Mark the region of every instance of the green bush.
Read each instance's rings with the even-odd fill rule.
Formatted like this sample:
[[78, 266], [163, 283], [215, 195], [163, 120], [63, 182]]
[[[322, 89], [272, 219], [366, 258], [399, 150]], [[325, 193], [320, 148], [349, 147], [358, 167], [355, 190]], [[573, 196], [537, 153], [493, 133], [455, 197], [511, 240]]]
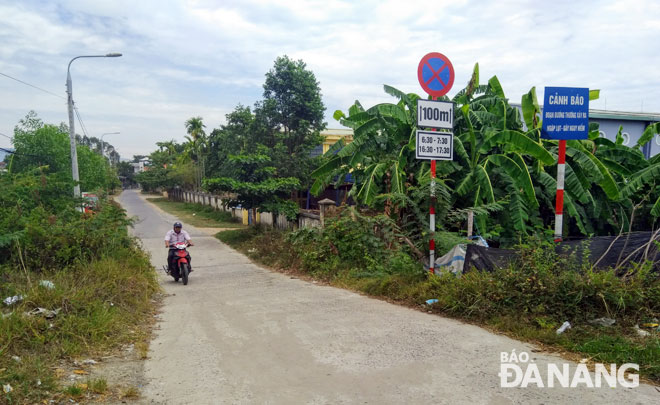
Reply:
[[430, 282], [439, 300], [438, 307], [456, 314], [465, 315], [477, 314], [485, 318], [497, 315], [508, 314], [521, 316], [543, 314], [557, 321], [572, 320], [583, 321], [604, 316], [616, 318], [627, 325], [660, 314], [660, 279], [651, 270], [650, 264], [643, 264], [632, 267], [625, 277], [618, 277], [613, 270], [596, 271], [579, 264], [576, 258], [559, 258], [551, 244], [538, 244], [522, 248], [519, 262], [507, 268], [497, 270], [492, 273], [469, 271], [458, 278], [450, 274], [433, 278]]
[[306, 228], [290, 233], [288, 239], [294, 251], [300, 258], [303, 269], [315, 273], [321, 273], [328, 277], [333, 277], [348, 270], [350, 277], [361, 278], [398, 273], [423, 273], [422, 266], [411, 259], [399, 242], [400, 234], [394, 222], [388, 217], [383, 215], [373, 216], [363, 215], [351, 208], [343, 211], [336, 217], [326, 220], [325, 228]]
[[[0, 226], [10, 231], [4, 233], [0, 242], [3, 254], [0, 258], [0, 297], [20, 295], [25, 299], [2, 311], [0, 326], [0, 383], [13, 385], [14, 391], [3, 398], [13, 403], [34, 403], [49, 398], [58, 390], [58, 381], [53, 371], [58, 360], [88, 353], [95, 353], [115, 347], [120, 343], [139, 339], [138, 332], [152, 310], [152, 296], [159, 289], [155, 274], [147, 256], [140, 250], [136, 240], [129, 235], [127, 227], [131, 224], [123, 209], [111, 202], [104, 202], [94, 214], [84, 214], [75, 209], [78, 204], [71, 196], [71, 183], [58, 174], [48, 174], [38, 169], [31, 172], [14, 175], [0, 173]], [[36, 308], [59, 310], [50, 320], [41, 315], [25, 315]], [[51, 281], [54, 285], [52, 289], [39, 285], [41, 280]], [[21, 357], [21, 362], [12, 361], [12, 356]], [[38, 378], [42, 385], [34, 385]]]

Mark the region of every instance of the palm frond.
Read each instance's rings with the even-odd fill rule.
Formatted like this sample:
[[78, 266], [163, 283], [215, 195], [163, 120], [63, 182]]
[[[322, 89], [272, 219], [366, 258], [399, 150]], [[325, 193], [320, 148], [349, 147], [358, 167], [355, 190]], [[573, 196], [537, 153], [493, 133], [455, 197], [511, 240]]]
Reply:
[[654, 217], [660, 217], [660, 197], [658, 197], [658, 198], [654, 204], [650, 212]]
[[382, 177], [387, 168], [386, 163], [377, 163], [372, 165], [372, 167], [366, 169], [367, 175], [364, 182], [357, 195], [357, 198], [368, 205], [372, 203], [377, 195], [379, 187], [378, 182]]
[[584, 147], [579, 141], [567, 141], [567, 145], [568, 145], [579, 150], [587, 156], [597, 167], [603, 177], [600, 182], [598, 182], [599, 185], [610, 199], [614, 200], [618, 200], [621, 196], [619, 188], [616, 182], [609, 171], [601, 161]]
[[660, 182], [660, 163], [656, 163], [636, 173], [631, 176], [628, 183], [623, 187], [621, 191], [621, 195], [625, 198], [629, 197], [645, 185]]
[[548, 165], [555, 163], [555, 159], [542, 145], [538, 144], [521, 132], [513, 130], [502, 131], [496, 132], [486, 140], [485, 140], [480, 149], [480, 153], [485, 153], [491, 150], [494, 146], [499, 145], [504, 147], [508, 150], [514, 151], [529, 155], [541, 161], [545, 164]]
[[415, 94], [407, 94], [391, 86], [384, 85], [384, 90], [386, 93], [395, 97], [402, 101], [408, 108], [412, 112], [416, 112], [416, 102], [419, 96]]
[[350, 107], [349, 108], [349, 117], [357, 114], [361, 112], [364, 112], [364, 109], [361, 104], [357, 99], [354, 104]]
[[475, 168], [476, 178], [485, 195], [486, 201], [490, 203], [495, 202], [494, 194], [492, 184], [488, 173], [483, 166], [479, 165]]
[[505, 95], [502, 87], [497, 76], [493, 76], [490, 80], [489, 78], [488, 84], [492, 92], [492, 93], [501, 98], [505, 98]]
[[532, 87], [528, 93], [522, 96], [521, 103], [521, 107], [525, 124], [526, 124], [528, 130], [532, 130], [540, 127], [540, 122], [537, 116], [540, 112], [540, 108], [537, 100], [536, 91], [535, 87]]
[[635, 150], [636, 149], [640, 148], [647, 143], [652, 140], [655, 135], [660, 133], [660, 122], [657, 122], [649, 125], [644, 131], [642, 135], [639, 139], [635, 146]]
[[[537, 207], [538, 207], [538, 202], [536, 198], [534, 188], [526, 166], [523, 161], [521, 159], [517, 162], [505, 155], [501, 154], [496, 154], [494, 155], [489, 155], [487, 160], [491, 162], [504, 170], [511, 179], [516, 188], [515, 192], [519, 194], [519, 190], [522, 189], [530, 203]], [[521, 168], [519, 162], [524, 164]]]
[[585, 188], [569, 163], [565, 163], [565, 188], [567, 192], [571, 193], [576, 199], [582, 203], [588, 203], [591, 196]]

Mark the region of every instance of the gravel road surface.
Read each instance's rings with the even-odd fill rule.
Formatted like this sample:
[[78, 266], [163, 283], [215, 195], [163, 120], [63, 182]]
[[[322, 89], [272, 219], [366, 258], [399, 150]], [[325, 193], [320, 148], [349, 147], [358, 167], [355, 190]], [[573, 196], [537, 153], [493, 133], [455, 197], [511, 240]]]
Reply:
[[[532, 352], [536, 347], [461, 322], [399, 306], [344, 290], [315, 284], [262, 268], [205, 232], [184, 224], [196, 245], [190, 248], [193, 271], [187, 286], [175, 282], [160, 269], [167, 261], [162, 239], [176, 218], [156, 208], [135, 191], [127, 190], [118, 199], [130, 216], [139, 217], [133, 231], [142, 241], [160, 275], [160, 283], [167, 294], [144, 368], [144, 385], [139, 402], [147, 404], [529, 404], [660, 404], [660, 392], [654, 387], [642, 384], [636, 388], [587, 388], [582, 384], [576, 388], [538, 388], [534, 382], [530, 387], [501, 388], [500, 383], [500, 352], [528, 353], [546, 381], [548, 363], [558, 364], [559, 370], [567, 361], [553, 355]], [[569, 363], [572, 371], [577, 364]]]

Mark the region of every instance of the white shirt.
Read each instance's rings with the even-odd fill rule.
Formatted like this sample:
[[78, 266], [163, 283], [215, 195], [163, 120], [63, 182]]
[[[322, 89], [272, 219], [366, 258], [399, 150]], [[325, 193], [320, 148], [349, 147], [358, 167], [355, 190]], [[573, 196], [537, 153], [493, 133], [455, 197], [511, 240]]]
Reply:
[[187, 241], [190, 241], [191, 239], [189, 235], [185, 230], [181, 230], [178, 234], [173, 230], [169, 230], [166, 235], [164, 239], [165, 241], [169, 243], [169, 245], [173, 245]]

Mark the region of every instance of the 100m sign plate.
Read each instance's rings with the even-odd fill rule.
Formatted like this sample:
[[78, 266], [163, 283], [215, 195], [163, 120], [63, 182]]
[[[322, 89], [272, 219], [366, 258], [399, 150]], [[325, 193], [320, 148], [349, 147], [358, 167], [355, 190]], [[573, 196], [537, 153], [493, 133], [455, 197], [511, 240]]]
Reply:
[[416, 135], [416, 159], [441, 160], [453, 160], [453, 133], [445, 132], [437, 132], [417, 130]]

